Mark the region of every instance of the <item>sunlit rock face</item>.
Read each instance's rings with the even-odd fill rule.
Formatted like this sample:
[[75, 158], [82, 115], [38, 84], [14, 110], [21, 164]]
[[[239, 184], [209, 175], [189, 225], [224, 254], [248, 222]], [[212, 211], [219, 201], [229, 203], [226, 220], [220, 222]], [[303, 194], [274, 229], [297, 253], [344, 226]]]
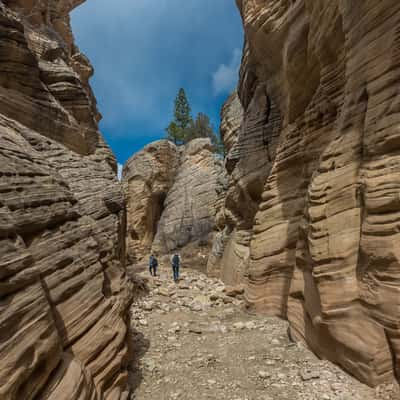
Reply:
[[11, 1], [0, 1], [0, 307], [0, 398], [6, 400], [36, 399], [73, 400], [126, 399], [129, 392], [127, 381], [127, 364], [130, 357], [127, 344], [127, 310], [130, 302], [131, 288], [125, 277], [124, 246], [123, 195], [116, 177], [116, 161], [99, 133], [97, 123], [100, 117], [88, 81], [93, 69], [74, 44], [67, 13], [82, 1]]
[[181, 249], [190, 244], [196, 244], [206, 247], [212, 240], [209, 236], [213, 234], [215, 227], [215, 218], [218, 211], [221, 207], [225, 191], [225, 176], [222, 159], [216, 155], [209, 139], [196, 139], [183, 146], [177, 146], [169, 141], [163, 140], [152, 143], [130, 158], [123, 168], [123, 184], [127, 200], [127, 252], [129, 262], [134, 263], [143, 259], [152, 251], [160, 255], [167, 254], [177, 249]]
[[133, 263], [139, 261], [150, 252], [162, 213], [167, 195], [173, 184], [179, 164], [180, 152], [177, 146], [168, 140], [161, 140], [147, 145], [144, 149], [132, 156], [125, 165], [123, 171], [123, 183], [127, 204], [127, 252], [128, 262]]
[[[396, 0], [347, 1], [299, 0], [238, 0], [246, 34], [246, 44], [242, 66], [239, 93], [245, 113], [256, 112], [258, 103], [269, 121], [275, 120], [279, 130], [270, 129], [266, 135], [270, 152], [262, 158], [268, 171], [264, 183], [253, 184], [260, 203], [251, 230], [250, 259], [246, 272], [246, 296], [250, 308], [289, 318], [292, 336], [307, 343], [319, 355], [339, 364], [364, 382], [374, 386], [400, 370], [400, 289], [399, 204], [400, 173], [399, 106], [398, 83], [400, 79], [399, 54], [400, 3]], [[266, 96], [266, 101], [253, 103], [259, 91]], [[246, 136], [250, 130], [243, 125], [240, 132]], [[251, 163], [260, 158], [248, 156], [246, 162]]]
[[179, 165], [173, 184], [165, 200], [164, 209], [159, 222], [152, 249], [159, 253], [167, 253], [185, 246], [191, 242], [202, 242], [206, 244], [209, 240], [209, 234], [213, 232], [215, 224], [215, 217], [223, 199], [224, 191], [224, 172], [222, 160], [214, 153], [213, 148], [209, 139], [195, 139], [190, 142], [180, 149], [181, 153]]

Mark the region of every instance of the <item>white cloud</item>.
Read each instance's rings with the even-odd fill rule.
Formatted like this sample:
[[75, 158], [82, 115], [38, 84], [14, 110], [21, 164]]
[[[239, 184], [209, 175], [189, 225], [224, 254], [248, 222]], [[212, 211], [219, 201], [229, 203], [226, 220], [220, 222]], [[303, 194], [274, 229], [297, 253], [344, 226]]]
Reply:
[[117, 176], [120, 181], [122, 178], [122, 173], [123, 165], [119, 163], [118, 164], [118, 169]]
[[215, 95], [225, 94], [229, 94], [237, 86], [238, 78], [238, 73], [240, 65], [242, 53], [240, 49], [236, 48], [233, 52], [231, 60], [228, 64], [220, 64], [217, 70], [213, 74], [213, 86]]

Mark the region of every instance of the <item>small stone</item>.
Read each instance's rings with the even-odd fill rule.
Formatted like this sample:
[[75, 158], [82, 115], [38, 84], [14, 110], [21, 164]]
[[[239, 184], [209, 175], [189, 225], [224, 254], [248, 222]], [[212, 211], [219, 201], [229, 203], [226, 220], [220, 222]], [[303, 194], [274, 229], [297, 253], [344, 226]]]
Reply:
[[145, 302], [144, 304], [143, 302], [143, 306], [142, 308], [146, 311], [152, 311], [154, 306], [153, 307], [153, 303], [149, 302]]
[[144, 361], [144, 366], [148, 371], [152, 372], [156, 369], [156, 365], [154, 361], [151, 359]]
[[254, 322], [253, 321], [249, 321], [245, 323], [245, 328], [251, 330], [256, 328], [256, 326]]
[[235, 329], [242, 330], [245, 328], [245, 324], [242, 322], [237, 322], [233, 324], [233, 326]]
[[208, 332], [213, 332], [211, 333], [218, 332], [220, 331], [220, 326], [217, 324], [210, 324], [208, 328], [207, 329]]
[[160, 308], [165, 312], [169, 312], [170, 311], [170, 307], [166, 304], [162, 304]]
[[219, 326], [219, 328], [220, 332], [224, 334], [228, 332], [228, 328], [224, 325], [223, 325]]
[[262, 379], [265, 379], [270, 377], [271, 376], [270, 373], [269, 373], [265, 371], [262, 370], [258, 372], [258, 376]]
[[331, 386], [331, 388], [334, 392], [338, 392], [342, 390], [343, 389], [343, 385], [339, 383], [333, 383], [329, 386]]
[[170, 296], [170, 292], [166, 289], [164, 288], [160, 288], [158, 291], [159, 294], [163, 296], [168, 297]]
[[190, 306], [190, 308], [192, 311], [199, 312], [203, 310], [202, 305], [198, 303], [192, 303]]
[[201, 328], [197, 326], [190, 326], [189, 328], [189, 332], [192, 333], [198, 334], [202, 334], [203, 332]]
[[320, 375], [318, 371], [314, 370], [305, 370], [307, 371], [302, 371], [301, 370], [300, 375], [303, 381], [307, 381], [315, 379], [319, 379], [320, 377]]
[[180, 284], [179, 282], [178, 288], [182, 290], [189, 290], [190, 288], [188, 284], [183, 282], [181, 282]]
[[218, 300], [219, 300], [219, 295], [217, 294], [211, 294], [209, 298], [211, 299], [209, 300], [214, 302]]
[[225, 296], [224, 295], [223, 299], [222, 299], [225, 304], [231, 304], [233, 302], [232, 298]]
[[234, 287], [226, 287], [225, 290], [226, 295], [230, 297], [236, 297], [244, 293], [244, 287], [242, 286], [236, 286]]

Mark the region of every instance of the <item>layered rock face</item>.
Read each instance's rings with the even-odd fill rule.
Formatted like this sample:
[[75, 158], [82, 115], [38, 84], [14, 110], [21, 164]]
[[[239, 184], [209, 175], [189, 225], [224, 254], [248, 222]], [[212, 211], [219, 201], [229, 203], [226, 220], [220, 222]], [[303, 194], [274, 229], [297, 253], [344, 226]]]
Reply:
[[[231, 213], [227, 203], [224, 199], [223, 205], [216, 217], [218, 231], [213, 242], [213, 246], [208, 259], [207, 266], [207, 274], [210, 276], [221, 277], [223, 270], [225, 272], [223, 278], [226, 283], [241, 281], [243, 277], [245, 267], [244, 266], [248, 259], [249, 250], [248, 245], [244, 247], [244, 251], [240, 252], [238, 244], [235, 251], [227, 251], [230, 247], [235, 248], [229, 244], [236, 236], [234, 231], [236, 222], [233, 211]], [[237, 144], [243, 117], [243, 109], [236, 91], [228, 98], [221, 111], [221, 117], [220, 134], [226, 151], [225, 162], [225, 166], [228, 177], [228, 187], [227, 194], [230, 193], [232, 198], [232, 193], [240, 190], [239, 186], [236, 186], [232, 178], [232, 172], [240, 157]], [[227, 260], [228, 257], [233, 259]], [[225, 196], [228, 200], [228, 195]]]
[[195, 139], [188, 143], [182, 150], [179, 167], [173, 185], [168, 193], [165, 203], [165, 208], [161, 216], [153, 245], [155, 251], [165, 253], [172, 251], [177, 248], [181, 248], [194, 241], [208, 242], [208, 235], [213, 231], [217, 212], [224, 194], [224, 177], [223, 162], [214, 154], [210, 139]]
[[124, 246], [123, 195], [116, 178], [116, 165], [113, 155], [102, 139], [97, 127], [99, 116], [88, 82], [93, 68], [73, 43], [68, 13], [82, 1], [16, 1], [0, 1], [0, 283], [0, 398], [6, 400], [35, 399], [79, 400], [126, 399], [128, 395], [127, 380], [127, 363], [129, 356], [127, 341], [127, 312], [131, 295], [124, 268]]
[[[250, 259], [246, 272], [246, 295], [250, 308], [289, 318], [292, 336], [307, 343], [318, 354], [339, 364], [366, 383], [376, 385], [400, 370], [400, 298], [399, 207], [398, 194], [400, 182], [398, 83], [400, 79], [399, 51], [400, 4], [397, 0], [371, 1], [274, 0], [270, 1], [236, 0], [243, 18], [246, 40], [239, 92], [245, 115], [240, 134], [250, 137], [252, 131], [247, 114], [264, 115], [266, 124], [275, 124], [265, 133], [264, 142], [268, 144], [265, 156], [253, 157], [249, 149], [245, 161], [240, 156], [232, 176], [238, 194], [242, 181], [234, 176], [240, 163], [264, 162], [265, 174], [247, 172], [246, 176], [256, 179], [248, 192], [259, 206], [251, 230]], [[246, 218], [237, 221], [251, 221]]]
[[183, 146], [176, 147], [172, 142], [164, 140], [152, 143], [131, 158], [124, 167], [123, 178], [124, 186], [128, 203], [128, 234], [127, 251], [130, 261], [138, 261], [149, 254], [150, 249], [159, 254], [165, 254], [194, 242], [205, 245], [211, 241], [209, 237], [215, 227], [215, 218], [224, 196], [225, 185], [223, 163], [215, 154], [209, 139], [196, 139]]
[[134, 263], [142, 258], [150, 252], [157, 229], [164, 207], [165, 200], [174, 182], [179, 164], [180, 157], [180, 153], [177, 147], [171, 142], [167, 140], [162, 140], [150, 144], [143, 149], [128, 160], [123, 169], [123, 183], [127, 204], [127, 252], [128, 262]]
[[[250, 243], [255, 216], [260, 202], [263, 185], [271, 169], [272, 161], [275, 154], [281, 123], [276, 105], [271, 103], [263, 83], [256, 83], [252, 85], [254, 92], [248, 94], [248, 98], [240, 102], [237, 92], [231, 95], [224, 106], [221, 113], [221, 134], [227, 153], [225, 165], [229, 178], [228, 190], [224, 202], [224, 207], [218, 219], [220, 231], [217, 236], [208, 263], [208, 274], [220, 276], [226, 284], [235, 285], [242, 283], [248, 266], [250, 251]], [[250, 80], [250, 74], [245, 74], [244, 80]]]

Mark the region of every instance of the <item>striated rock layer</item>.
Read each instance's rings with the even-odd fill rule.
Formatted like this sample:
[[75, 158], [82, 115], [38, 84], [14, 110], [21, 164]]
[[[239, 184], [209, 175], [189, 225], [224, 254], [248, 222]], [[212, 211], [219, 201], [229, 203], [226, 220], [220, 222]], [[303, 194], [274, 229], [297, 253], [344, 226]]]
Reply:
[[181, 151], [180, 164], [173, 184], [165, 200], [165, 207], [160, 219], [153, 245], [153, 249], [158, 252], [167, 253], [177, 248], [181, 248], [193, 241], [200, 241], [200, 245], [208, 243], [208, 236], [214, 230], [215, 217], [220, 206], [220, 202], [223, 198], [224, 190], [224, 183], [223, 162], [215, 155], [210, 139], [195, 139], [188, 143]]
[[166, 254], [178, 248], [182, 248], [191, 243], [195, 243], [204, 246], [211, 242], [209, 236], [215, 228], [215, 218], [224, 196], [225, 185], [223, 163], [215, 154], [209, 139], [196, 139], [183, 146], [177, 146], [166, 140], [155, 142], [149, 145], [129, 159], [123, 170], [123, 183], [128, 203], [127, 207], [128, 233], [127, 252], [130, 261], [135, 262], [148, 255], [151, 249], [159, 254]]
[[129, 393], [127, 382], [129, 353], [127, 343], [127, 311], [130, 301], [130, 286], [125, 278], [123, 197], [116, 175], [115, 159], [99, 133], [97, 123], [100, 118], [88, 82], [93, 68], [73, 43], [68, 14], [81, 0], [38, 1], [14, 0], [0, 2], [0, 299], [0, 398], [6, 400], [61, 400], [103, 400], [126, 399]]
[[[218, 219], [220, 231], [217, 235], [208, 263], [208, 274], [220, 276], [226, 284], [233, 285], [242, 283], [248, 266], [250, 253], [250, 243], [255, 216], [260, 202], [263, 185], [271, 169], [272, 162], [276, 149], [280, 126], [279, 112], [275, 104], [271, 103], [263, 83], [254, 82], [252, 86], [254, 90], [245, 101], [240, 102], [237, 92], [233, 93], [226, 102], [221, 113], [221, 134], [227, 153], [225, 165], [229, 178], [229, 184], [224, 203], [224, 207]], [[243, 79], [251, 80], [249, 72]]]
[[149, 253], [153, 243], [154, 238], [157, 232], [158, 223], [162, 214], [166, 197], [173, 184], [178, 169], [180, 156], [178, 148], [171, 142], [167, 140], [161, 140], [147, 145], [143, 150], [137, 153], [128, 160], [123, 169], [123, 183], [127, 206], [127, 252], [128, 262], [136, 262]]
[[[249, 263], [245, 269], [246, 297], [250, 308], [288, 318], [292, 336], [307, 343], [319, 355], [337, 363], [366, 383], [376, 385], [400, 371], [400, 259], [399, 234], [400, 206], [398, 193], [400, 186], [400, 120], [398, 86], [400, 79], [400, 3], [396, 0], [341, 1], [303, 0], [237, 0], [244, 24], [246, 40], [239, 87], [239, 96], [244, 109], [244, 118], [237, 142], [242, 151], [231, 174], [232, 188], [229, 193], [247, 193], [258, 207], [255, 216], [252, 206], [249, 217], [237, 218], [234, 226], [237, 232], [250, 229]], [[250, 210], [242, 205], [228, 199], [227, 210]], [[257, 143], [256, 134], [265, 124], [263, 146]], [[222, 266], [235, 276], [235, 263], [230, 265], [231, 256]], [[248, 163], [248, 168], [257, 167], [240, 175], [240, 163]], [[243, 180], [251, 183], [243, 190]], [[262, 146], [267, 154], [261, 156]]]

